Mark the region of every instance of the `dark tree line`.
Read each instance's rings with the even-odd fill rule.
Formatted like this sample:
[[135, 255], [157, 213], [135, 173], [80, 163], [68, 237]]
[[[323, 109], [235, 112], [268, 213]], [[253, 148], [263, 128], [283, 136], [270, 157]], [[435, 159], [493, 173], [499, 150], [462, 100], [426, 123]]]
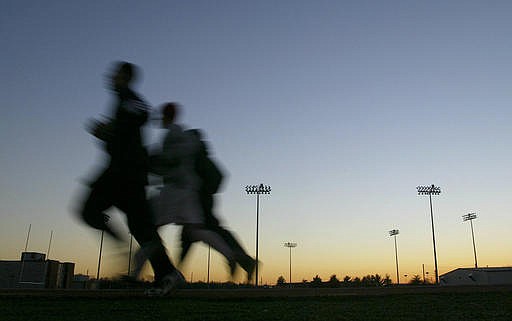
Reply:
[[[355, 277], [353, 278], [347, 275], [340, 281], [334, 273], [327, 281], [323, 281], [317, 274], [311, 281], [304, 280], [300, 283], [294, 283], [293, 287], [309, 287], [318, 288], [323, 287], [327, 288], [350, 287], [379, 287], [393, 285], [390, 275], [386, 274], [383, 278], [380, 274], [368, 275], [361, 277]], [[427, 280], [423, 280], [419, 275], [415, 275], [409, 280], [408, 284], [415, 285], [421, 285], [432, 284]], [[279, 276], [276, 286], [287, 286], [288, 284], [286, 280], [283, 276]]]
[[[357, 277], [353, 278], [349, 276], [345, 276], [342, 280], [339, 280], [335, 274], [332, 274], [328, 281], [324, 281], [317, 274], [311, 281], [303, 280], [300, 286], [305, 287], [310, 287], [317, 288], [324, 287], [328, 288], [349, 287], [379, 287], [393, 284], [389, 274], [383, 277], [378, 274], [372, 275], [367, 275], [361, 278]], [[277, 286], [286, 286], [287, 284], [285, 278], [282, 276], [280, 276], [277, 281]], [[299, 284], [294, 285], [298, 286]]]

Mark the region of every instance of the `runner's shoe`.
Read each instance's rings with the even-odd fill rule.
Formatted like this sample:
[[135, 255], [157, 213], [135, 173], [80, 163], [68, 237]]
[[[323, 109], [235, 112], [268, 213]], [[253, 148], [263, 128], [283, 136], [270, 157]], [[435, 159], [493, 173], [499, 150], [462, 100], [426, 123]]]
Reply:
[[145, 290], [145, 295], [150, 296], [168, 296], [172, 294], [181, 286], [185, 283], [185, 279], [183, 275], [177, 270], [163, 277], [158, 286]]

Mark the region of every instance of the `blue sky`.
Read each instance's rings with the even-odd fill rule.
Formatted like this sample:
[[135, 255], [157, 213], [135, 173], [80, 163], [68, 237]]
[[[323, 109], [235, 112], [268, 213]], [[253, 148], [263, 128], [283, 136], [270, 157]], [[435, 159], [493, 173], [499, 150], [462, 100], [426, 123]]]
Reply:
[[[0, 185], [1, 241], [8, 245], [0, 251], [0, 259], [16, 259], [24, 247], [27, 227], [32, 223], [31, 250], [46, 252], [51, 229], [55, 234], [50, 257], [77, 262], [77, 272], [95, 271], [99, 235], [75, 221], [71, 213], [82, 190], [80, 180], [87, 177], [103, 157], [100, 147], [83, 129], [87, 119], [107, 113], [111, 99], [103, 78], [113, 60], [128, 60], [140, 66], [144, 75], [135, 88], [155, 107], [166, 101], [178, 101], [184, 106], [183, 125], [205, 129], [215, 155], [230, 175], [219, 201], [219, 213], [228, 227], [235, 231], [250, 252], [255, 253], [255, 198], [245, 194], [244, 185], [264, 183], [272, 186], [272, 195], [262, 198], [260, 248], [263, 281], [273, 282], [287, 273], [288, 252], [282, 243], [293, 240], [299, 244], [293, 251], [298, 278], [367, 273], [394, 274], [393, 244], [386, 231], [399, 228], [399, 253], [404, 274], [421, 273], [421, 263], [433, 270], [428, 198], [417, 196], [415, 186], [434, 183], [444, 190], [434, 201], [440, 273], [461, 266], [471, 266], [473, 257], [469, 229], [460, 216], [475, 211], [480, 217], [474, 222], [480, 264], [493, 266], [512, 265], [508, 187], [511, 176], [510, 128], [511, 78], [510, 2], [499, 1], [157, 1], [66, 2], [4, 1], [0, 10], [2, 109], [0, 136], [2, 181]], [[201, 278], [206, 272], [205, 247], [197, 247], [183, 271]], [[105, 250], [105, 270], [115, 274], [124, 267], [114, 248]], [[177, 253], [176, 227], [161, 230], [171, 254]], [[157, 143], [160, 132], [148, 124], [147, 143]], [[223, 280], [225, 268], [219, 264], [213, 276]]]

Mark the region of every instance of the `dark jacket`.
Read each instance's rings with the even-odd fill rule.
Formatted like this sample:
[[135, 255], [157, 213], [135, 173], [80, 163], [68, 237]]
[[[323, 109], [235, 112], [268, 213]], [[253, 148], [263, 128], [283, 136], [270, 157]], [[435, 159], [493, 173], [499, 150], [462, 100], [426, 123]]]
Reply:
[[142, 142], [141, 128], [148, 119], [149, 106], [131, 90], [127, 88], [118, 92], [117, 102], [114, 107], [114, 117], [112, 121], [111, 132], [110, 138], [106, 142], [106, 149], [110, 156], [110, 162], [107, 171], [123, 180], [138, 183], [147, 184], [148, 162], [148, 157], [147, 152]]

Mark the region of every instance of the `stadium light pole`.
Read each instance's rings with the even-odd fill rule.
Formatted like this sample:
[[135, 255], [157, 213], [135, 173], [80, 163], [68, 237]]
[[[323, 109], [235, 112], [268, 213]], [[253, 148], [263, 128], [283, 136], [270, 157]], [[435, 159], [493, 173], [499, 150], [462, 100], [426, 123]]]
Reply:
[[287, 242], [283, 245], [288, 248], [289, 248], [289, 287], [293, 286], [292, 285], [292, 248], [293, 248], [297, 247], [297, 243], [291, 242]]
[[29, 228], [28, 230], [26, 242], [24, 252], [27, 252], [29, 241], [31, 229], [31, 224], [29, 224]]
[[468, 214], [461, 216], [463, 217], [463, 221], [470, 221], [471, 231], [473, 247], [474, 252], [475, 268], [478, 268], [477, 259], [476, 248], [472, 220], [477, 218], [477, 217], [476, 213], [468, 213]]
[[432, 204], [432, 195], [439, 195], [441, 192], [441, 188], [437, 187], [433, 184], [429, 186], [418, 186], [417, 189], [418, 195], [428, 195], [429, 197], [430, 205], [431, 223], [433, 243], [434, 262], [435, 266], [435, 284], [439, 284], [437, 259], [436, 248], [435, 235], [434, 224]]
[[129, 254], [128, 263], [128, 272], [127, 274], [129, 278], [131, 275], [131, 267], [132, 255], [132, 251], [133, 235], [130, 233]]
[[394, 229], [390, 231], [389, 230], [389, 235], [394, 237], [395, 253], [396, 268], [397, 284], [398, 285], [400, 284], [399, 275], [398, 255], [397, 252], [397, 244], [396, 235], [400, 234], [398, 229]]
[[99, 282], [100, 269], [101, 261], [102, 251], [104, 236], [104, 230], [102, 230], [101, 233], [100, 245], [99, 254], [98, 262], [97, 273], [97, 278], [96, 278]]
[[53, 230], [51, 230], [51, 232], [49, 242], [48, 248], [47, 252], [46, 259], [49, 260], [49, 257], [51, 246], [53, 235]]
[[208, 257], [207, 264], [208, 262], [207, 273], [207, 288], [210, 288], [210, 268], [211, 252], [211, 245], [209, 245], [208, 248]]
[[[101, 260], [102, 254], [103, 242], [104, 238], [104, 234], [105, 230], [102, 230], [101, 233], [101, 238], [100, 245], [98, 262], [97, 273], [97, 279], [99, 282], [100, 270]], [[109, 216], [104, 216], [104, 222], [107, 223], [109, 222], [110, 218]]]
[[259, 198], [260, 194], [270, 194], [271, 190], [271, 187], [263, 184], [258, 185], [247, 185], [245, 189], [248, 194], [256, 194], [257, 198], [256, 213], [256, 255], [255, 278], [255, 287], [258, 287], [258, 276], [259, 254], [259, 202]]

